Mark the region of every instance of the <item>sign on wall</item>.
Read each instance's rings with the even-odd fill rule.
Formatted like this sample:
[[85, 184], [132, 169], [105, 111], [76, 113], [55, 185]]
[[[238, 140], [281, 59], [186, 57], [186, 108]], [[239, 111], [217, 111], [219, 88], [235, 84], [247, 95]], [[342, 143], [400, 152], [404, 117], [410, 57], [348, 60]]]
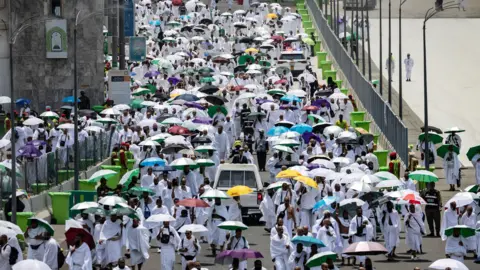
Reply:
[[114, 101], [115, 104], [130, 104], [130, 75], [128, 70], [110, 70], [108, 73], [108, 81], [109, 85], [108, 98]]
[[131, 37], [129, 42], [130, 46], [129, 51], [129, 60], [132, 61], [144, 61], [146, 58], [146, 39], [143, 37]]
[[64, 19], [55, 19], [53, 20], [47, 20], [45, 24], [46, 26], [46, 49], [47, 53], [46, 58], [67, 58], [68, 56], [67, 49], [68, 45], [67, 30], [67, 21]]
[[123, 0], [125, 1], [124, 8], [124, 30], [125, 36], [135, 36], [135, 5], [134, 0]]

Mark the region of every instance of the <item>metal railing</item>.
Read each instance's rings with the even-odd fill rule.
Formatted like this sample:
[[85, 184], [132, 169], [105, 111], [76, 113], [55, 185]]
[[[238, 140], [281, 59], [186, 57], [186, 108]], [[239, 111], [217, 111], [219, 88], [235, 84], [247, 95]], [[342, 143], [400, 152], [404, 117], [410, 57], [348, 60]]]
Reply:
[[[25, 189], [30, 194], [37, 194], [54, 186], [56, 186], [73, 177], [74, 173], [74, 156], [73, 145], [66, 147], [58, 147], [53, 151], [45, 154], [37, 158], [21, 158], [20, 173], [24, 176], [17, 178], [17, 182], [21, 188]], [[91, 135], [83, 141], [79, 142], [79, 158], [80, 156], [79, 169], [80, 173], [88, 170], [89, 168], [106, 159], [110, 156], [111, 152], [108, 133], [103, 132]], [[8, 198], [11, 193], [11, 178], [4, 173], [0, 173], [1, 184], [0, 189], [1, 198]]]
[[322, 41], [327, 47], [335, 61], [355, 92], [363, 106], [393, 149], [397, 152], [404, 164], [408, 164], [408, 130], [404, 124], [400, 119], [393, 111], [389, 104], [385, 102], [379, 94], [375, 90], [372, 85], [362, 74], [355, 64], [354, 60], [350, 56], [338, 38], [328, 24], [327, 21], [315, 0], [306, 0], [306, 6], [309, 10], [313, 23], [320, 32], [323, 39]]

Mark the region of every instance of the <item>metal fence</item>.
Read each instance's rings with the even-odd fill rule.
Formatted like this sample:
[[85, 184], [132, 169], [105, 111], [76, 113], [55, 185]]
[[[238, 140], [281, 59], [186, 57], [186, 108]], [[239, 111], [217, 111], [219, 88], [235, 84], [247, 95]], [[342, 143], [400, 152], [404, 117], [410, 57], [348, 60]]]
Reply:
[[[17, 174], [17, 181], [20, 188], [24, 188], [29, 193], [37, 194], [53, 186], [55, 186], [73, 177], [74, 173], [74, 152], [73, 145], [66, 147], [58, 147], [53, 151], [36, 158], [26, 159], [24, 157], [21, 161], [20, 170], [21, 176]], [[109, 157], [111, 152], [108, 133], [101, 132], [90, 136], [83, 141], [79, 143], [79, 160], [80, 178], [82, 178], [82, 172], [87, 170], [91, 167]], [[3, 199], [11, 195], [11, 180], [9, 176], [0, 173], [1, 184], [0, 189], [0, 194]]]
[[323, 38], [322, 43], [326, 45], [338, 66], [354, 90], [363, 106], [385, 137], [388, 142], [398, 154], [404, 163], [408, 165], [408, 130], [401, 120], [394, 113], [392, 109], [375, 90], [368, 80], [362, 74], [355, 64], [353, 60], [333, 31], [328, 24], [316, 1], [317, 0], [306, 0], [306, 6], [309, 9], [313, 24], [320, 31]]

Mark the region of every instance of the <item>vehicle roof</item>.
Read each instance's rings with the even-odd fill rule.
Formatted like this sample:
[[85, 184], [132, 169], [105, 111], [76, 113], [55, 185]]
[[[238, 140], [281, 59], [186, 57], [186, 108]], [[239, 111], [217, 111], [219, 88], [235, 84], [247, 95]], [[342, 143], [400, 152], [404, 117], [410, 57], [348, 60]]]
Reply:
[[220, 164], [217, 170], [223, 170], [242, 171], [253, 171], [258, 170], [256, 165], [254, 164]]
[[305, 52], [301, 51], [282, 51], [281, 54], [302, 54]]

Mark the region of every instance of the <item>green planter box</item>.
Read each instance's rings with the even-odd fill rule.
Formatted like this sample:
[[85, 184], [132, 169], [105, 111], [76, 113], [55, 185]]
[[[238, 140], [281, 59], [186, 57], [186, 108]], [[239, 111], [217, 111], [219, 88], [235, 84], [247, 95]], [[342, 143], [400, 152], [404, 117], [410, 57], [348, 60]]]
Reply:
[[298, 5], [299, 4], [303, 4], [304, 6], [304, 0], [297, 0], [294, 2]]
[[380, 134], [374, 134], [374, 138], [373, 142], [377, 145], [378, 145], [378, 141]]
[[38, 194], [48, 189], [48, 187], [49, 187], [47, 183], [34, 183], [31, 185], [32, 191], [35, 193], [33, 194]]
[[[132, 170], [135, 163], [135, 159], [128, 159], [127, 162], [127, 166], [128, 170]], [[120, 164], [119, 162], [121, 161], [118, 159], [114, 159], [115, 164]]]
[[346, 95], [348, 95], [349, 91], [350, 90], [346, 88], [342, 88], [340, 89], [341, 93], [342, 93]]
[[389, 170], [388, 166], [381, 166], [380, 168], [379, 166], [379, 171], [385, 172]]
[[88, 179], [83, 179], [79, 180], [79, 190], [86, 191], [94, 191], [97, 189], [95, 188], [98, 183], [94, 182], [89, 182]]
[[337, 71], [335, 70], [322, 70], [323, 76], [323, 77], [326, 81], [330, 76], [335, 82], [336, 78], [336, 75]]
[[[28, 219], [34, 216], [34, 213], [32, 212], [17, 212], [16, 215], [16, 221], [18, 226], [24, 231], [27, 229], [27, 223]], [[13, 214], [10, 212], [7, 214], [10, 216]]]
[[72, 170], [59, 170], [58, 173], [58, 180], [59, 182], [63, 182], [68, 180], [74, 176], [74, 171]]
[[342, 88], [343, 80], [336, 80], [333, 82], [335, 82], [338, 88]]
[[307, 10], [303, 8], [304, 9], [297, 9], [297, 13], [301, 15], [308, 15], [308, 11]]
[[[75, 205], [76, 204], [81, 202], [88, 201], [96, 202], [97, 200], [97, 192], [95, 191], [91, 191], [75, 190], [73, 191], [69, 191], [71, 194], [69, 198], [68, 203], [69, 209]], [[73, 217], [80, 212], [78, 211], [74, 211], [70, 210], [69, 213], [69, 217]]]
[[375, 150], [373, 154], [377, 157], [379, 165], [379, 167], [385, 167], [389, 164], [387, 164], [388, 160], [388, 155], [390, 151], [386, 150], [377, 150], [376, 152]]
[[315, 29], [313, 28], [305, 28], [305, 34], [306, 32], [309, 36], [311, 33], [315, 33]]
[[92, 110], [98, 113], [100, 113], [103, 109], [104, 111], [104, 106], [102, 105], [97, 105], [95, 106], [94, 107], [93, 105]]
[[[323, 72], [327, 70], [331, 70], [332, 63], [333, 62], [329, 60], [325, 60], [320, 62], [320, 68], [322, 69], [322, 73]], [[324, 79], [326, 79], [325, 77]]]
[[316, 53], [317, 59], [317, 68], [321, 68], [321, 63], [327, 59], [327, 54], [329, 53], [325, 52], [318, 52]]
[[312, 28], [312, 21], [303, 21], [303, 27], [306, 28]]
[[[318, 39], [316, 40], [315, 41], [314, 49], [315, 53], [319, 53], [321, 49], [321, 40]], [[318, 55], [317, 56], [318, 58]]]
[[107, 165], [103, 165], [102, 164], [101, 169], [107, 169], [112, 170], [118, 172], [117, 174], [107, 177], [106, 176], [107, 182], [107, 186], [113, 189], [116, 188], [118, 184], [121, 177], [121, 171], [122, 167], [120, 166]]
[[332, 16], [331, 15], [327, 15], [327, 18], [326, 19], [328, 24], [331, 25]]
[[354, 123], [355, 127], [362, 128], [368, 132], [370, 131], [370, 125], [371, 121], [355, 121]]
[[70, 212], [69, 200], [71, 193], [67, 192], [50, 192], [47, 194], [51, 197], [53, 214], [52, 212], [53, 219], [56, 221], [51, 223], [60, 224], [65, 224], [66, 219], [69, 219], [69, 210]]
[[364, 111], [358, 111], [356, 112], [351, 112], [350, 115], [350, 125], [353, 126], [354, 126], [354, 123], [360, 121], [364, 121], [366, 112]]
[[297, 0], [296, 3], [296, 8], [299, 9], [305, 9], [305, 5], [304, 1], [299, 1]]

